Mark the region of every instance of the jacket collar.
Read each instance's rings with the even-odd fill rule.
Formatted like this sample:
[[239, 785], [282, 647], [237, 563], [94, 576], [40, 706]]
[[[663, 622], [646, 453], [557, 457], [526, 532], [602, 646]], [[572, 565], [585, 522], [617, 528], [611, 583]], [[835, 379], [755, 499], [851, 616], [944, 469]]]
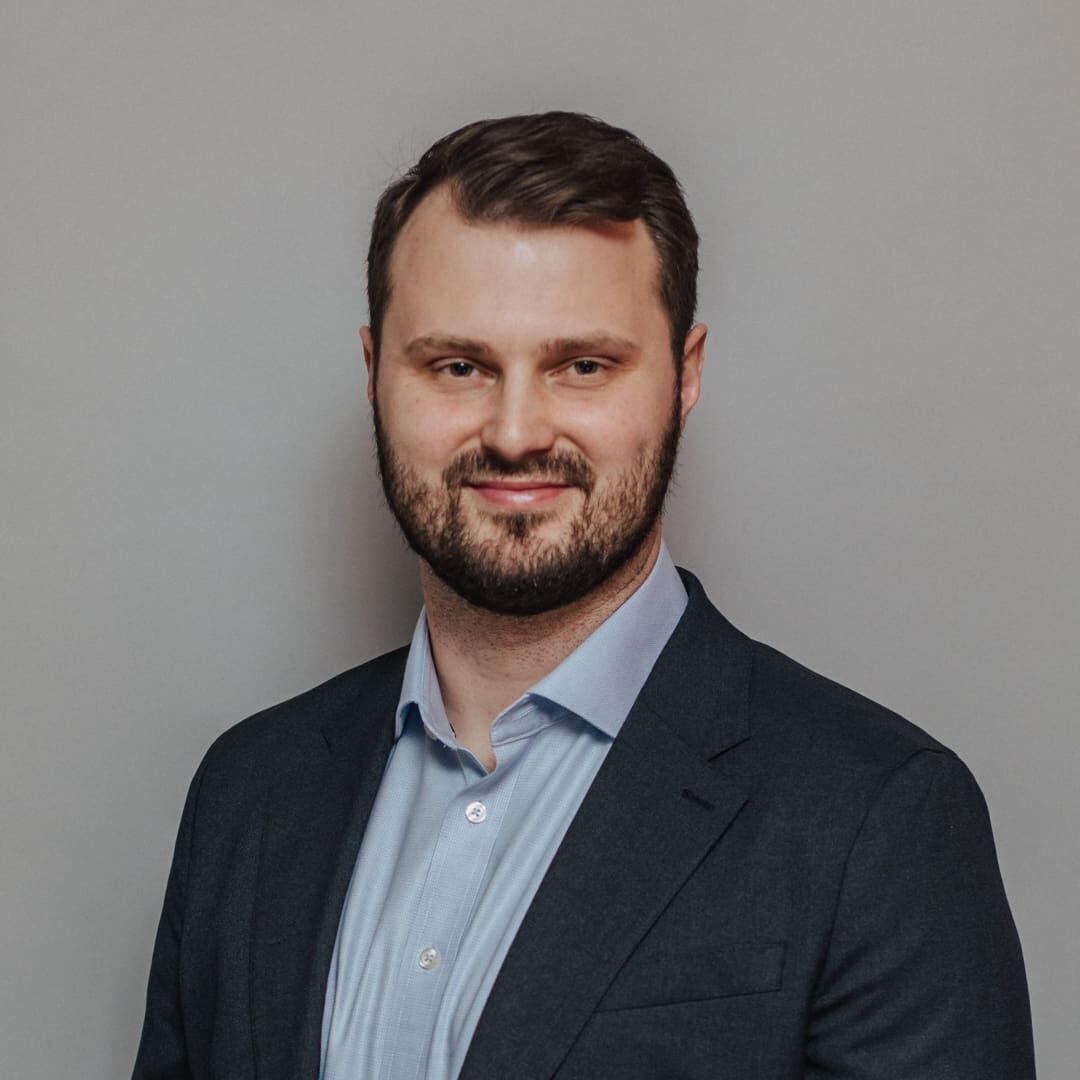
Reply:
[[686, 610], [642, 689], [639, 700], [648, 706], [678, 737], [708, 761], [749, 737], [749, 699], [751, 682], [752, 642], [729, 622], [709, 601], [699, 580], [687, 570], [678, 569], [689, 596]]

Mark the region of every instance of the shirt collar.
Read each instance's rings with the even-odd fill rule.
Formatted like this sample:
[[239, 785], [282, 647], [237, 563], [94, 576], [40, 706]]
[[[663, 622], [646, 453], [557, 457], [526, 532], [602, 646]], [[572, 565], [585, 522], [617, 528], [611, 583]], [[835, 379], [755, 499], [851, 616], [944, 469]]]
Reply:
[[[683, 613], [688, 596], [666, 546], [662, 540], [656, 563], [640, 587], [560, 664], [521, 695], [544, 699], [572, 712], [611, 738], [617, 735], [659, 655]], [[416, 704], [425, 727], [444, 742], [453, 743], [453, 733], [445, 712], [430, 646], [425, 613], [422, 609], [411, 642], [395, 719], [395, 739], [401, 735], [410, 707]]]

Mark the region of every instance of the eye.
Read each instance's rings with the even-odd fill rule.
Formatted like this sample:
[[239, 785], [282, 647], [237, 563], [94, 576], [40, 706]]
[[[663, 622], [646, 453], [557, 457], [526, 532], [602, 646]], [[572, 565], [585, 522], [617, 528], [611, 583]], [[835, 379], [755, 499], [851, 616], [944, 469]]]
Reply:
[[464, 360], [453, 360], [438, 369], [442, 373], [447, 374], [453, 378], [458, 379], [466, 379], [475, 373], [477, 369], [474, 364]]
[[572, 364], [571, 368], [575, 374], [585, 376], [595, 375], [602, 370], [601, 365], [597, 360], [590, 358], [583, 358], [575, 360]]

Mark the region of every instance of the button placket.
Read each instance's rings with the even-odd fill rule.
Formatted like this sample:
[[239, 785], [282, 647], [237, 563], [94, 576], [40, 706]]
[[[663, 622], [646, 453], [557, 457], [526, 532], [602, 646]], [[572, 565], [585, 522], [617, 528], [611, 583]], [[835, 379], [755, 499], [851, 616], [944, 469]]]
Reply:
[[410, 930], [407, 950], [400, 955], [401, 971], [411, 1009], [402, 1020], [390, 1059], [405, 1058], [410, 1031], [414, 1038], [423, 1038], [430, 1018], [439, 1015], [445, 993], [452, 992], [462, 939], [482, 886], [505, 812], [520, 773], [514, 766], [516, 754], [512, 751], [497, 772], [462, 785], [454, 799], [448, 801]]

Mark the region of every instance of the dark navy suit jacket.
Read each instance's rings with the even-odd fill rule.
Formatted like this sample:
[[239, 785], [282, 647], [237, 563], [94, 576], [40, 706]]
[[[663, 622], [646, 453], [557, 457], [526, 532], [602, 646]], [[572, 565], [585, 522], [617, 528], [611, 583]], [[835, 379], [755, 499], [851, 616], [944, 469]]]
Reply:
[[[1020, 948], [1000, 878], [986, 807], [974, 779], [954, 754], [907, 721], [741, 634], [712, 607], [694, 577], [684, 573], [690, 602], [558, 850], [498, 975], [460, 1075], [465, 1080], [680, 1078], [684, 1080], [1027, 1080], [1034, 1075], [1029, 1009]], [[215, 741], [196, 773], [185, 805], [153, 957], [135, 1080], [316, 1080], [326, 978], [343, 900], [388, 752], [406, 652], [399, 649], [239, 724]]]

